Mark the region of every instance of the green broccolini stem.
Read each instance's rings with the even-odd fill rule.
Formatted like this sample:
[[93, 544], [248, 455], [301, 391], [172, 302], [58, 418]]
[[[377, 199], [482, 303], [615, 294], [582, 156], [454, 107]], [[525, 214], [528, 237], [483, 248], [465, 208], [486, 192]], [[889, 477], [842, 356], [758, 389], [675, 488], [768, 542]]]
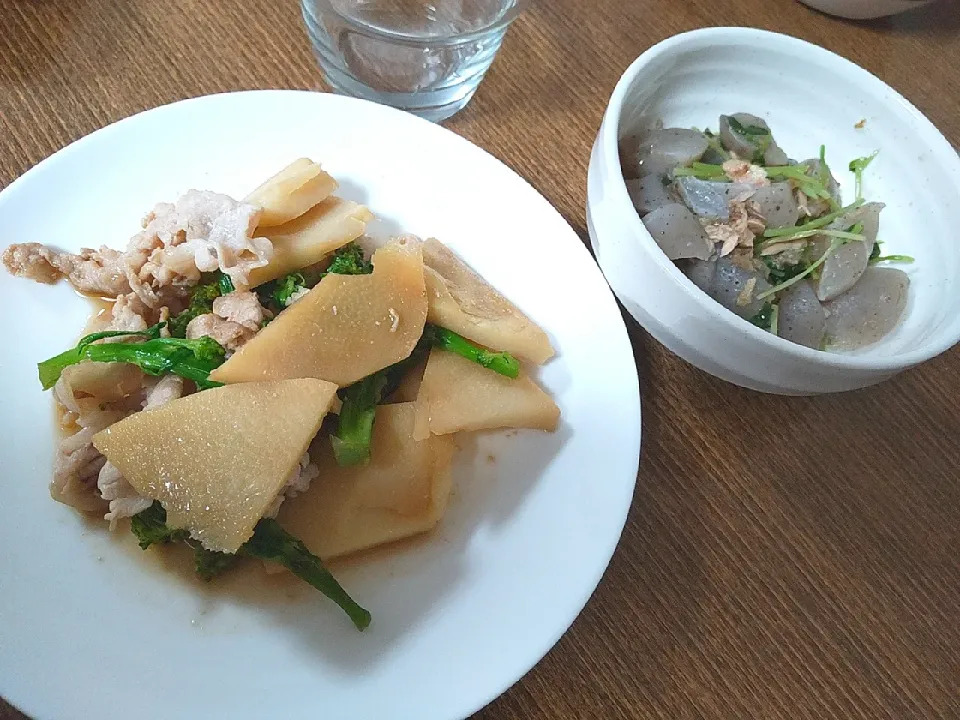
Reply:
[[166, 525], [166, 512], [161, 503], [155, 501], [151, 506], [131, 518], [131, 529], [135, 534], [142, 549], [147, 549], [152, 545], [173, 542], [183, 542], [194, 550], [195, 570], [198, 576], [207, 581], [233, 567], [240, 556], [248, 556], [279, 563], [332, 600], [344, 610], [358, 629], [363, 630], [370, 624], [371, 615], [351, 598], [318, 558], [297, 538], [286, 531], [273, 519], [265, 518], [258, 522], [251, 537], [236, 554], [221, 553], [205, 549], [183, 529], [173, 529]]
[[484, 367], [507, 377], [518, 378], [521, 363], [508, 352], [495, 352], [481, 347], [454, 332], [441, 327], [429, 325], [425, 329], [424, 335], [428, 337], [432, 345], [447, 351], [455, 353]]
[[[157, 337], [163, 322], [146, 331], [138, 332], [125, 332], [111, 331], [91, 334], [81, 339], [77, 346], [38, 364], [39, 378], [44, 391], [54, 386], [65, 368], [86, 360], [97, 362], [122, 362], [136, 365], [149, 375], [172, 373], [193, 381], [202, 389], [218, 386], [222, 384], [209, 380], [209, 373], [223, 362], [226, 351], [212, 338], [204, 337], [193, 340]], [[143, 342], [125, 343], [92, 344], [101, 339], [122, 336], [150, 338]]]
[[313, 555], [299, 539], [284, 530], [275, 520], [264, 518], [258, 522], [253, 536], [240, 550], [243, 554], [279, 563], [332, 600], [347, 614], [357, 628], [362, 631], [368, 627], [371, 621], [371, 614], [354, 601], [322, 563], [319, 557]]
[[363, 465], [369, 461], [376, 407], [383, 400], [383, 392], [388, 382], [386, 370], [381, 370], [360, 380], [341, 391], [342, 406], [339, 414], [337, 431], [330, 437], [336, 462], [341, 466]]

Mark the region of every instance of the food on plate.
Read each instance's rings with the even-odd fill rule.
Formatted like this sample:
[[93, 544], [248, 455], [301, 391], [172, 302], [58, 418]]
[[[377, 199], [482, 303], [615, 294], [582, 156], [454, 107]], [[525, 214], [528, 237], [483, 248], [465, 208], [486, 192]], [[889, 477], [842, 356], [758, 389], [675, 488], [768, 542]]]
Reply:
[[545, 332], [438, 240], [401, 236], [380, 244], [370, 255], [363, 247], [370, 210], [335, 196], [336, 181], [311, 160], [301, 158], [239, 201], [210, 191], [190, 190], [174, 202], [156, 205], [123, 251], [104, 247], [71, 253], [36, 243], [11, 245], [2, 256], [10, 273], [47, 284], [66, 279], [77, 291], [108, 301], [76, 346], [37, 364], [42, 389], [53, 389], [61, 438], [56, 451], [51, 496], [80, 510], [101, 514], [113, 529], [127, 519], [141, 547], [177, 543], [192, 549], [196, 573], [206, 581], [230, 569], [243, 558], [259, 558], [271, 569], [285, 568], [335, 601], [361, 630], [370, 623], [370, 613], [355, 602], [322, 563], [326, 560], [428, 531], [440, 521], [450, 496], [456, 432], [497, 428], [556, 429], [561, 411], [518, 359], [540, 364], [554, 354]]
[[505, 428], [530, 428], [551, 431], [556, 429], [559, 419], [559, 409], [549, 396], [524, 371], [514, 378], [503, 374], [489, 372], [479, 365], [458, 354], [434, 348], [430, 353], [415, 404], [417, 421], [413, 436], [419, 439], [463, 431]]
[[853, 350], [881, 340], [897, 326], [906, 307], [910, 277], [902, 270], [877, 264], [913, 262], [909, 256], [881, 253], [879, 238], [882, 202], [868, 202], [863, 195], [863, 175], [877, 154], [853, 160], [848, 166], [855, 179], [855, 199], [845, 205], [822, 146], [819, 157], [798, 162], [790, 159], [776, 141], [767, 122], [746, 112], [720, 116], [718, 132], [658, 127], [645, 135], [623, 138], [619, 152], [627, 189], [635, 208], [656, 243], [693, 283], [732, 313], [784, 339], [813, 349]]
[[211, 379], [222, 382], [247, 382], [255, 380], [312, 377], [327, 379], [341, 386], [347, 386], [410, 355], [422, 334], [427, 315], [427, 305], [422, 254], [419, 242], [402, 238], [375, 251], [372, 258], [372, 273], [352, 275], [331, 274], [301, 297], [211, 374]]
[[278, 515], [278, 522], [302, 540], [311, 551], [324, 558], [337, 557], [419, 533], [434, 527], [444, 512], [451, 488], [451, 464], [457, 446], [449, 436], [430, 436], [417, 439], [414, 435], [415, 407], [412, 402], [376, 406], [376, 430], [367, 464], [339, 465], [330, 443], [318, 443], [315, 459], [322, 482], [315, 482], [296, 502], [284, 503]]

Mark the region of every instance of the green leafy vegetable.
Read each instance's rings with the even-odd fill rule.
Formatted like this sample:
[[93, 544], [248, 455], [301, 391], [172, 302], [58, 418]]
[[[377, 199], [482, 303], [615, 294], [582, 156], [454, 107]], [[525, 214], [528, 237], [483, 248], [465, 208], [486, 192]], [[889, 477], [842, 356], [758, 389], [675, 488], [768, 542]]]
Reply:
[[373, 427], [376, 407], [382, 400], [387, 383], [387, 375], [385, 369], [364, 378], [343, 390], [341, 394], [342, 405], [335, 434], [331, 435], [331, 441], [335, 458], [338, 465], [344, 466], [364, 464], [369, 461]]
[[231, 277], [221, 272], [218, 272], [218, 278], [217, 282], [221, 295], [226, 295], [235, 291], [235, 287]]
[[481, 347], [454, 332], [437, 326], [427, 325], [424, 334], [432, 345], [447, 351], [455, 353], [484, 367], [511, 378], [518, 378], [520, 366], [519, 361], [508, 352], [495, 352]]
[[826, 150], [825, 145], [821, 144], [819, 151], [819, 161], [820, 161], [818, 174], [820, 181], [825, 187], [829, 186], [832, 177], [832, 173], [826, 159]]
[[[828, 233], [832, 232], [835, 236], [832, 240], [831, 244], [819, 258], [809, 265], [803, 271], [757, 295], [756, 298], [761, 300], [774, 295], [779, 292], [793, 285], [814, 272], [840, 247], [850, 241], [849, 237], [839, 237], [842, 236], [851, 236], [851, 233], [842, 233], [839, 231], [822, 231]], [[863, 239], [863, 236], [853, 236], [857, 239]]]
[[237, 556], [208, 550], [197, 541], [192, 539], [187, 530], [170, 528], [166, 523], [166, 511], [160, 503], [155, 501], [151, 506], [131, 518], [131, 529], [137, 538], [139, 546], [146, 551], [153, 544], [184, 543], [193, 549], [196, 574], [204, 580], [208, 581], [233, 566], [237, 560]]
[[306, 279], [302, 273], [297, 272], [286, 275], [279, 280], [276, 288], [273, 293], [274, 298], [280, 307], [286, 307], [291, 304], [295, 295], [308, 288]]
[[870, 263], [890, 262], [907, 263], [915, 262], [915, 260], [912, 256], [899, 254], [892, 254], [894, 255], [871, 257], [870, 259]]
[[255, 290], [262, 305], [277, 314], [290, 305], [295, 295], [305, 289], [312, 289], [326, 274], [370, 274], [372, 270], [372, 263], [366, 259], [362, 248], [355, 242], [351, 242], [334, 251], [332, 261], [325, 272], [319, 272], [303, 269], [258, 286]]
[[856, 198], [859, 200], [863, 198], [862, 189], [863, 173], [877, 156], [880, 150], [878, 150], [868, 156], [857, 158], [853, 160], [849, 163], [849, 170], [855, 174], [855, 186]]
[[[81, 339], [77, 346], [38, 364], [39, 379], [44, 390], [51, 388], [57, 381], [66, 367], [87, 360], [95, 362], [122, 362], [136, 365], [148, 374], [157, 376], [166, 373], [173, 373], [195, 382], [199, 388], [205, 389], [222, 385], [209, 379], [209, 373], [225, 360], [225, 349], [210, 337], [203, 337], [193, 340], [174, 338], [159, 338], [159, 332], [165, 323], [160, 323], [145, 331], [139, 332], [126, 332], [112, 331], [91, 334]], [[125, 343], [92, 344], [99, 339], [122, 336], [149, 338], [143, 342]]]
[[207, 283], [197, 285], [192, 289], [190, 302], [187, 308], [170, 319], [169, 324], [170, 334], [175, 338], [185, 338], [187, 324], [196, 317], [205, 314], [211, 313], [214, 300], [224, 294], [222, 284], [224, 280], [233, 287], [229, 277], [221, 274], [219, 278]]
[[389, 367], [368, 376], [340, 391], [342, 406], [339, 416], [337, 430], [330, 436], [335, 458], [339, 465], [344, 466], [363, 464], [369, 461], [376, 406], [396, 388], [405, 373], [423, 357], [432, 345], [457, 354], [507, 377], [516, 378], [519, 374], [520, 364], [510, 353], [490, 351], [477, 345], [449, 330], [427, 324], [420, 342], [409, 357]]
[[864, 201], [861, 199], [849, 205], [810, 221], [802, 225], [792, 227], [778, 228], [766, 230], [763, 234], [763, 238], [777, 238], [778, 242], [788, 239], [794, 239], [803, 236], [809, 236], [809, 231], [825, 227], [838, 218], [862, 206]]
[[166, 511], [159, 502], [154, 502], [150, 507], [133, 516], [131, 520], [131, 529], [137, 538], [139, 546], [145, 550], [154, 544], [162, 544], [187, 540], [189, 536], [188, 531], [169, 528], [166, 523]]
[[804, 262], [800, 262], [793, 264], [777, 265], [774, 261], [774, 257], [768, 256], [763, 258], [764, 262], [768, 269], [768, 280], [772, 285], [776, 285], [790, 279], [806, 270], [807, 266]]
[[344, 610], [358, 629], [362, 630], [369, 626], [371, 619], [370, 613], [361, 607], [353, 600], [325, 567], [320, 559], [311, 553], [301, 541], [283, 529], [274, 519], [262, 518], [256, 525], [253, 536], [240, 549], [237, 554], [222, 553], [208, 550], [191, 538], [186, 530], [168, 528], [166, 524], [166, 512], [159, 502], [154, 502], [151, 506], [131, 519], [131, 529], [137, 537], [141, 548], [146, 549], [155, 544], [183, 542], [194, 550], [195, 571], [203, 580], [209, 580], [234, 566], [240, 556], [248, 556], [279, 563], [332, 600]]
[[335, 251], [333, 260], [327, 269], [326, 273], [354, 275], [373, 273], [373, 264], [366, 259], [362, 248], [355, 242], [350, 242]]
[[761, 165], [763, 164], [766, 151], [772, 143], [772, 135], [770, 130], [759, 126], [741, 123], [734, 116], [728, 116], [728, 123], [731, 130], [756, 146], [752, 159], [753, 163]]
[[775, 306], [773, 303], [767, 302], [761, 308], [755, 315], [749, 318], [749, 322], [762, 329], [769, 331], [771, 328]]
[[369, 460], [376, 406], [397, 389], [404, 375], [425, 357], [430, 348], [425, 336], [417, 345], [410, 356], [341, 390], [339, 394], [342, 403], [337, 430], [330, 436], [336, 462], [342, 466], [364, 464]]
[[703, 180], [730, 181], [721, 165], [709, 164], [695, 162], [687, 167], [679, 167], [673, 170], [674, 177], [693, 177]]
[[774, 304], [772, 308], [769, 331], [774, 335], [778, 335], [779, 306], [779, 304]]
[[203, 548], [198, 542], [188, 538], [184, 541], [194, 550], [194, 569], [198, 577], [205, 581], [209, 581], [232, 568], [237, 563], [239, 555], [213, 551]]
[[279, 563], [332, 600], [343, 609], [360, 631], [368, 627], [371, 621], [371, 614], [355, 602], [325, 567], [320, 559], [311, 553], [301, 541], [287, 532], [274, 520], [266, 518], [259, 521], [255, 529], [253, 537], [239, 551], [246, 555]]
[[808, 197], [827, 201], [835, 212], [839, 207], [828, 189], [827, 184], [822, 178], [813, 175], [809, 166], [802, 164], [797, 165], [773, 166], [765, 168], [768, 179], [786, 179], [792, 181], [795, 186]]
[[734, 116], [728, 116], [728, 122], [731, 130], [742, 137], [753, 139], [763, 137], [771, 137], [771, 130], [754, 125], [741, 123]]

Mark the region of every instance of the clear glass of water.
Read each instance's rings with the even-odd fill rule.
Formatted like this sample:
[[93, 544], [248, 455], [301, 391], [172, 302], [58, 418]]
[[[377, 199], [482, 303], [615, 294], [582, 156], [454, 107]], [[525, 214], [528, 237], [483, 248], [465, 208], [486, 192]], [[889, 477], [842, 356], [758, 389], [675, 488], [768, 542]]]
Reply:
[[498, 51], [509, 25], [522, 10], [527, 0], [301, 0], [302, 11], [314, 53], [329, 85], [336, 91], [399, 108], [436, 122], [450, 117], [469, 102]]

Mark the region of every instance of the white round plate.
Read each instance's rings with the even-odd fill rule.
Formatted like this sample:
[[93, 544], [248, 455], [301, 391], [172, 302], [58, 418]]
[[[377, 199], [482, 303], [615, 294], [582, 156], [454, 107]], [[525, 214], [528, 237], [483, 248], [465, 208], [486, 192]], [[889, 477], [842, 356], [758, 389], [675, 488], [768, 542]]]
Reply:
[[367, 204], [379, 218], [367, 228], [375, 238], [403, 231], [441, 238], [549, 332], [559, 355], [540, 371], [540, 380], [563, 409], [558, 433], [496, 433], [472, 440], [458, 455], [452, 504], [437, 531], [421, 540], [333, 567], [342, 583], [373, 615], [373, 624], [362, 634], [319, 592], [286, 582], [244, 593], [225, 578], [211, 587], [161, 567], [123, 529], [120, 537], [48, 498], [54, 439], [50, 397], [40, 392], [35, 363], [75, 344], [89, 306], [64, 286], [48, 287], [0, 275], [5, 341], [0, 352], [0, 390], [4, 400], [0, 498], [0, 694], [36, 718], [334, 718], [460, 718], [474, 712], [509, 687], [538, 661], [570, 625], [596, 586], [617, 544], [632, 496], [639, 459], [640, 411], [636, 366], [620, 314], [606, 283], [579, 238], [542, 196], [496, 159], [451, 132], [397, 110], [338, 96], [287, 91], [262, 91], [197, 98], [149, 111], [100, 130], [50, 157], [0, 193], [0, 220], [4, 242], [49, 242], [66, 248], [124, 246], [149, 208], [193, 187], [242, 196], [287, 163], [303, 155], [321, 162], [340, 182], [339, 195]]

